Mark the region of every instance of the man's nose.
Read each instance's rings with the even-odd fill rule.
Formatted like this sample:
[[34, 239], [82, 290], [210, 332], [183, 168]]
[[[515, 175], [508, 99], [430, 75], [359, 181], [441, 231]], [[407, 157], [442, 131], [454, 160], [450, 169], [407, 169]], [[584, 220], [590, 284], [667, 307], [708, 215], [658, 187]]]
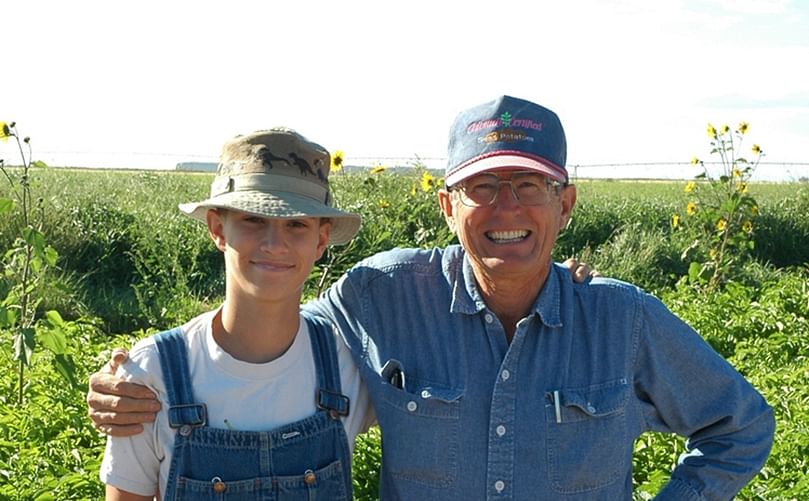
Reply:
[[494, 203], [499, 207], [504, 208], [511, 208], [519, 205], [518, 197], [513, 188], [513, 186], [510, 180], [500, 180], [497, 195]]

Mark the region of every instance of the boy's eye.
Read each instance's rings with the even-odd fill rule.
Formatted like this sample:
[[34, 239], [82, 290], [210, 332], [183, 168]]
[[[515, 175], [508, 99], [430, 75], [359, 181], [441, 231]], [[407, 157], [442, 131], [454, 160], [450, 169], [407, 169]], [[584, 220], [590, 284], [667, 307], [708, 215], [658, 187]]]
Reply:
[[305, 221], [297, 220], [290, 220], [288, 224], [289, 224], [290, 227], [297, 228], [304, 228], [308, 227], [308, 225]]

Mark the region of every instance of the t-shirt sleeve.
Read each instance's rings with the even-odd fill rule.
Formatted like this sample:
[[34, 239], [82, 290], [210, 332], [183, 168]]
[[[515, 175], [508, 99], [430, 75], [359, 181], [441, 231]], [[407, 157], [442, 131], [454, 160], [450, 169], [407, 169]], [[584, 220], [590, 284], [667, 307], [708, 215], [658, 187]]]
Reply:
[[[144, 431], [136, 435], [127, 437], [107, 437], [106, 447], [100, 470], [100, 478], [104, 483], [134, 494], [146, 496], [157, 495], [159, 488], [160, 465], [164, 455], [158, 440], [157, 431], [163, 419], [159, 412], [154, 423], [144, 423]], [[145, 339], [131, 350], [129, 360], [119, 368], [118, 375], [129, 381], [145, 385], [161, 396], [162, 387], [156, 388], [154, 383], [156, 377], [162, 379], [157, 351], [153, 343], [149, 344]]]

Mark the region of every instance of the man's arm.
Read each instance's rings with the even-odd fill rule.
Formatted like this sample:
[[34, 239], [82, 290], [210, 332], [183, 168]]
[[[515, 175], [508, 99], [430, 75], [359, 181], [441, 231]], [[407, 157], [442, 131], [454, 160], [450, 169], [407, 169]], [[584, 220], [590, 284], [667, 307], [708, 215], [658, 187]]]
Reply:
[[127, 359], [127, 351], [121, 348], [115, 348], [111, 359], [100, 371], [90, 376], [87, 398], [88, 413], [96, 428], [104, 433], [114, 436], [128, 436], [135, 435], [143, 431], [142, 423], [153, 422], [160, 407], [154, 393], [146, 387], [135, 383], [127, 382], [115, 375], [117, 367]]
[[730, 499], [752, 479], [765, 463], [772, 445], [775, 426], [773, 411], [752, 385], [702, 339], [696, 332], [674, 315], [658, 299], [645, 295], [643, 303], [644, 316], [636, 368], [635, 391], [641, 401], [646, 422], [652, 430], [673, 432], [687, 438], [685, 453], [681, 455], [668, 483], [658, 494], [658, 499]]
[[[143, 431], [142, 423], [153, 422], [160, 405], [153, 392], [144, 386], [127, 382], [115, 375], [117, 367], [128, 359], [127, 351], [122, 348], [114, 348], [111, 360], [98, 372], [91, 375], [87, 397], [88, 411], [89, 416], [98, 430], [109, 435], [122, 437], [135, 435]], [[570, 257], [563, 263], [569, 270], [575, 282], [584, 282], [592, 276], [601, 276], [598, 272], [592, 271], [588, 265]]]

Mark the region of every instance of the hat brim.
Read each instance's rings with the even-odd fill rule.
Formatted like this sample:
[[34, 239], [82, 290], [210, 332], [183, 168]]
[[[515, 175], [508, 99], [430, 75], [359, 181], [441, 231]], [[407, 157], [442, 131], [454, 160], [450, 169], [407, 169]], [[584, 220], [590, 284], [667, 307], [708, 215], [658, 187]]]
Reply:
[[361, 225], [361, 217], [357, 214], [346, 212], [326, 205], [321, 202], [289, 192], [243, 191], [226, 193], [200, 202], [179, 204], [179, 209], [188, 216], [204, 223], [208, 222], [206, 216], [208, 209], [219, 208], [236, 210], [253, 214], [264, 217], [283, 218], [303, 218], [314, 217], [329, 218], [331, 223], [329, 245], [340, 245], [349, 242], [357, 233]]
[[568, 179], [564, 168], [538, 158], [512, 154], [498, 154], [485, 156], [472, 161], [455, 170], [444, 179], [447, 186], [452, 186], [470, 177], [483, 172], [515, 168], [536, 171], [562, 183], [567, 183]]

